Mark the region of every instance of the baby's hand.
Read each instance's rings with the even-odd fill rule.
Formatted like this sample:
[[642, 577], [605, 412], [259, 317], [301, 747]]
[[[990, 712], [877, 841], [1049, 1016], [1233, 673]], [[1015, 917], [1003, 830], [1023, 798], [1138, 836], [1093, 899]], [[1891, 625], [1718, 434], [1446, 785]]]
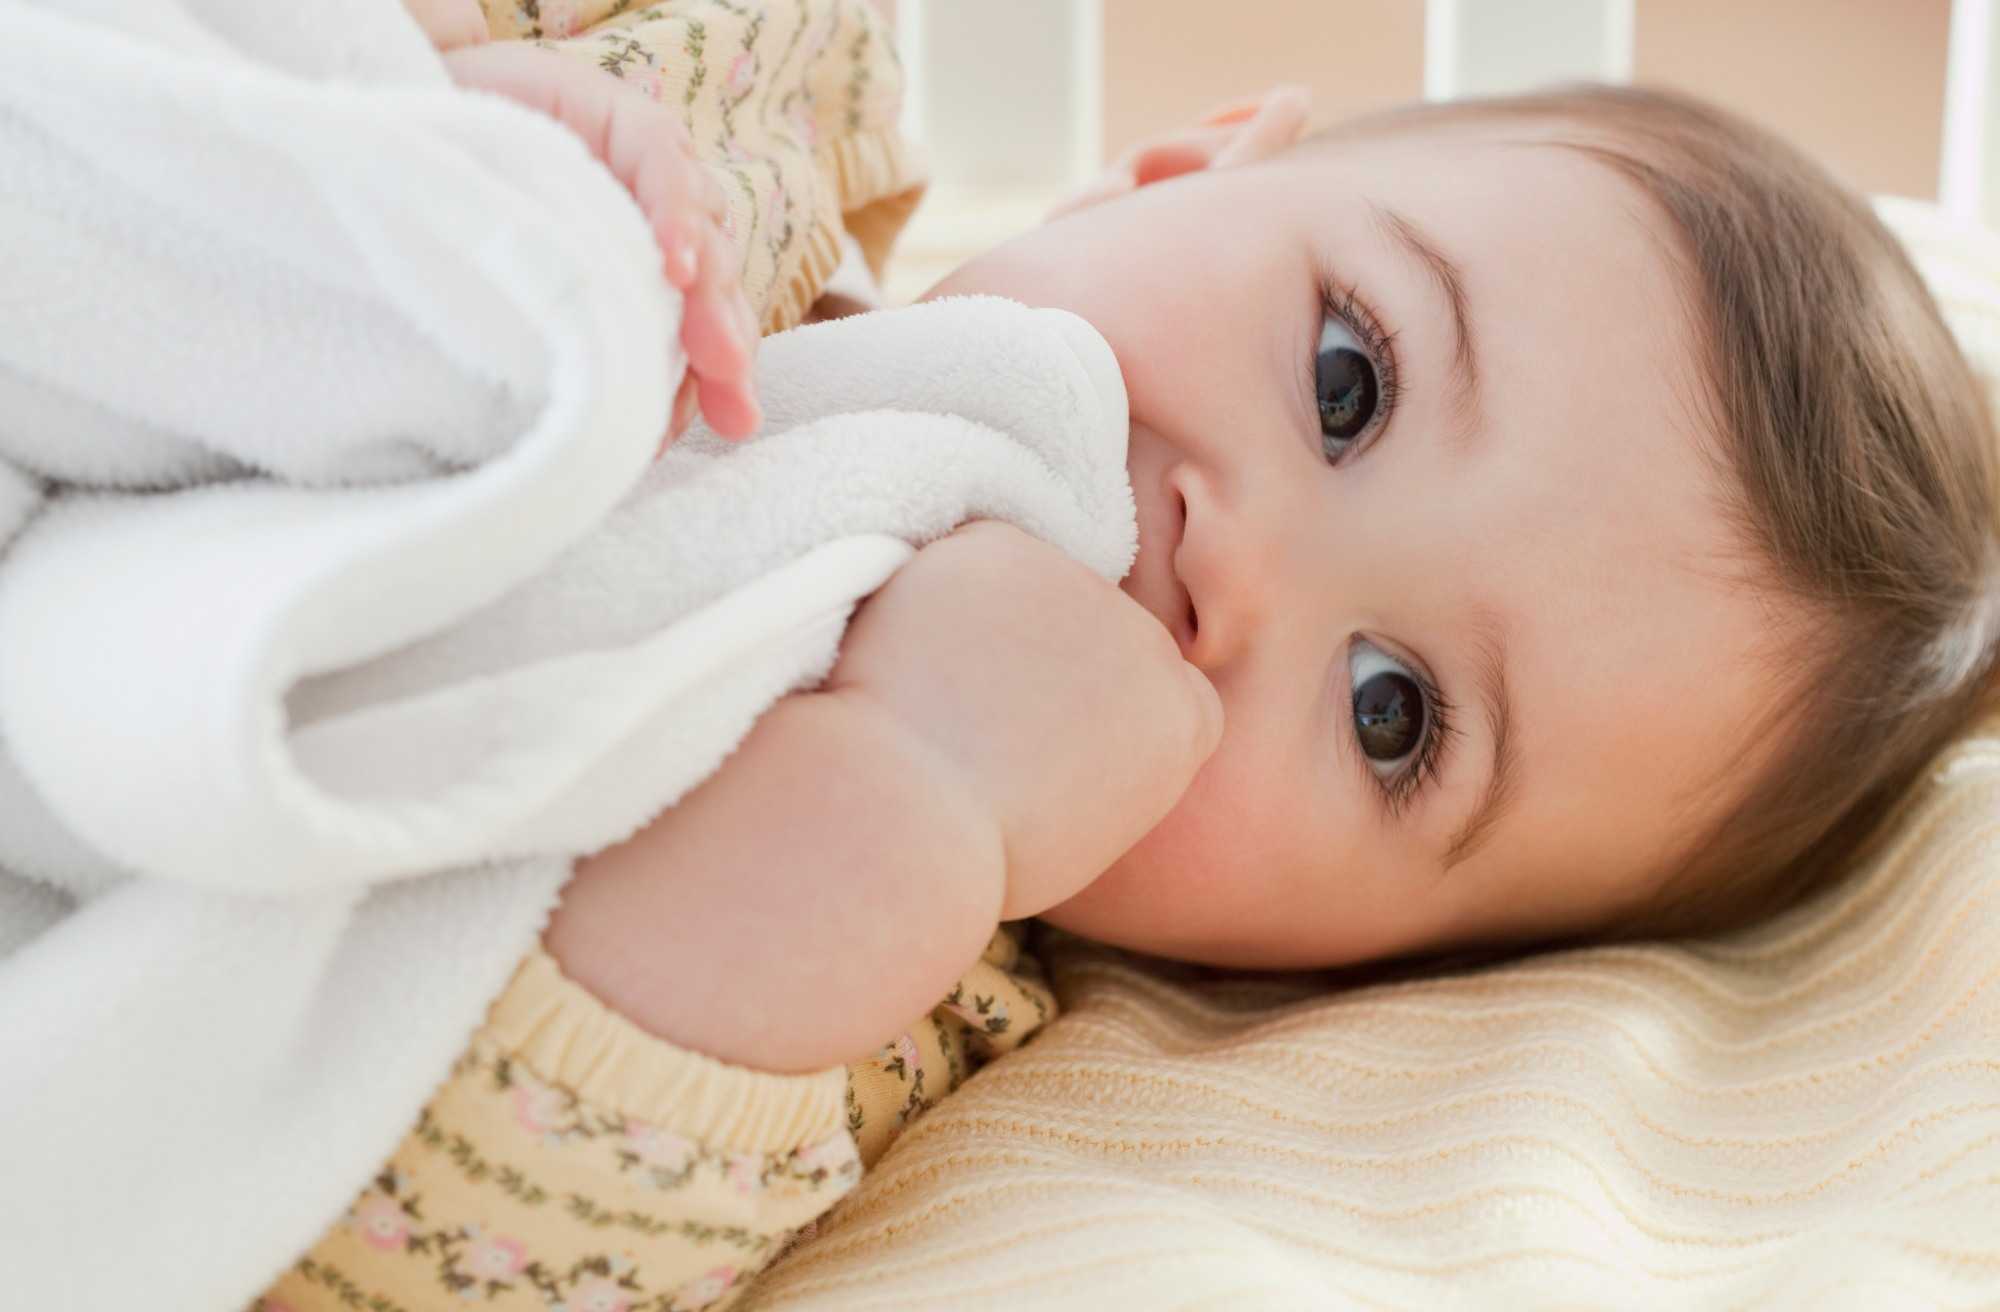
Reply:
[[1125, 594], [1054, 549], [1007, 525], [980, 522], [924, 549], [861, 608], [848, 631], [829, 690], [863, 697], [885, 709], [954, 771], [997, 821], [1007, 859], [1003, 919], [1036, 914], [1080, 891], [1166, 816], [1219, 741], [1223, 716], [1218, 695], [1155, 618]]
[[680, 337], [689, 367], [676, 400], [668, 440], [684, 431], [696, 400], [712, 428], [724, 437], [748, 437], [762, 421], [751, 368], [758, 336], [756, 320], [739, 282], [735, 253], [718, 226], [726, 208], [721, 188], [695, 158], [692, 142], [679, 116], [613, 76], [570, 57], [521, 42], [493, 42], [448, 50], [443, 59], [458, 84], [495, 93], [552, 116], [574, 131], [628, 189], [645, 214], [663, 254], [667, 279], [686, 297]]

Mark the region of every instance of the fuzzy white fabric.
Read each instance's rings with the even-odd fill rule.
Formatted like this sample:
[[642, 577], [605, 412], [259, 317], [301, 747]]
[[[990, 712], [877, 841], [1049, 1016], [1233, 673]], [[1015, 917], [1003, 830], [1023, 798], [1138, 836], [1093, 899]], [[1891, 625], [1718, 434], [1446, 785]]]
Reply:
[[1010, 519], [1116, 578], [1134, 551], [1122, 384], [1108, 347], [1080, 319], [994, 301], [955, 301], [801, 330], [767, 343], [759, 364], [768, 435], [739, 449], [698, 433], [654, 462], [675, 382], [677, 313], [644, 222], [622, 190], [562, 127], [494, 99], [456, 92], [396, 1], [301, 6], [249, 0], [69, 0], [0, 6], [0, 720], [0, 1257], [11, 1305], [63, 1308], [239, 1306], [303, 1251], [388, 1153], [539, 929], [573, 857], [626, 836], [711, 771], [771, 700], [824, 674], [851, 608], [925, 541], [974, 516]]

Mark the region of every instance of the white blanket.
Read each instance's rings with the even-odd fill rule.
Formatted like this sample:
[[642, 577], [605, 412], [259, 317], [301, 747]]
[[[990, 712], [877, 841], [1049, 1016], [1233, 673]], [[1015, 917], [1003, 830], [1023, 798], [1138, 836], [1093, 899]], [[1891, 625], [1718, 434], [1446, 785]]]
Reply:
[[850, 609], [927, 539], [973, 517], [1009, 518], [1116, 578], [1134, 550], [1122, 386], [1108, 346], [1076, 318], [992, 301], [950, 302], [799, 331], [767, 343], [759, 366], [770, 434], [741, 449], [700, 434], [653, 461], [677, 375], [676, 315], [644, 223], [622, 190], [561, 127], [494, 99], [457, 93], [395, 0], [304, 6], [249, 0], [0, 0], [0, 1264], [10, 1307], [213, 1309], [242, 1304], [304, 1249], [391, 1149], [541, 925], [573, 856], [624, 837], [712, 770], [769, 702], [825, 672]]

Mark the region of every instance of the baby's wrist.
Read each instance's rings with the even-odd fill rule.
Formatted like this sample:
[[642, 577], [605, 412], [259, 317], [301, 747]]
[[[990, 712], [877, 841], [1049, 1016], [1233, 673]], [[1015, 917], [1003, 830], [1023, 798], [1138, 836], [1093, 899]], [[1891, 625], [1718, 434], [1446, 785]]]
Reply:
[[732, 1063], [778, 1073], [813, 1070], [862, 1057], [936, 1002], [982, 951], [998, 921], [1005, 866], [997, 833], [959, 785], [892, 716], [853, 693], [790, 696], [771, 709], [715, 775], [633, 838], [579, 863], [543, 941], [566, 975], [651, 1035]]
[[891, 767], [903, 786], [914, 791], [908, 803], [935, 816], [948, 817], [950, 825], [964, 833], [966, 850], [991, 853], [995, 862], [1005, 865], [1006, 839], [1003, 813], [990, 788], [983, 786], [975, 768], [927, 726], [866, 683], [840, 679], [813, 695], [844, 707], [846, 715], [868, 722], [876, 747], [870, 754], [870, 763], [877, 768]]
[[1082, 890], [1073, 877], [1054, 877], [1036, 861], [1022, 859], [1023, 846], [1014, 832], [1019, 826], [1008, 818], [1023, 806], [1005, 778], [994, 778], [989, 756], [956, 741], [864, 682], [842, 682], [819, 695], [844, 699], [859, 714], [868, 716], [897, 743], [898, 771], [907, 785], [923, 790], [908, 803], [940, 819], [947, 817], [965, 836], [965, 851], [991, 854], [974, 868], [998, 871], [999, 921], [1030, 918]]

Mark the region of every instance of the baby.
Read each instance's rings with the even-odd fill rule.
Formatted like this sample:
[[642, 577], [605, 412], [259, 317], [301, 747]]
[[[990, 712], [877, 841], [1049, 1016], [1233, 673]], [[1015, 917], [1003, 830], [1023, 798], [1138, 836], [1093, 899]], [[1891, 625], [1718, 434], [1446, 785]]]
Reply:
[[[1031, 916], [1121, 947], [1230, 966], [1317, 967], [1448, 948], [1717, 929], [1781, 906], [1828, 872], [1986, 688], [1996, 623], [1993, 445], [1979, 390], [1915, 273], [1870, 212], [1793, 151], [1719, 112], [1655, 94], [1595, 90], [1397, 112], [1294, 144], [1301, 107], [1290, 93], [1138, 150], [1073, 212], [967, 265], [930, 294], [993, 293], [1078, 312], [1107, 337], [1126, 375], [1141, 551], [1123, 587], [1215, 691], [1225, 729], [1204, 763], [1214, 710], [1111, 594], [1009, 530], [984, 527], [932, 547], [861, 612], [828, 689], [780, 707], [709, 787], [625, 847], [582, 864], [548, 940], [606, 1000], [676, 1039], [693, 1032], [659, 1011], [700, 942], [734, 965], [726, 1023], [697, 1042], [766, 1067], [799, 1068], [861, 1050], [953, 973], [996, 917]], [[891, 912], [907, 978], [861, 949], [845, 979], [809, 943], [830, 926], [773, 927], [831, 880], [858, 913], [833, 941], [868, 943], [867, 917]], [[842, 794], [797, 808], [806, 761], [841, 762]], [[693, 901], [682, 867], [759, 872]], [[641, 964], [671, 922], [675, 964]], [[852, 1008], [871, 994], [890, 1004], [864, 1025]]]
[[[976, 524], [926, 548], [861, 609], [825, 686], [777, 704], [715, 777], [628, 842], [580, 862], [544, 939], [555, 969], [602, 1004], [620, 1063], [664, 1070], [691, 1051], [760, 1073], [812, 1073], [862, 1059], [947, 995], [1002, 921], [1030, 916], [1124, 948], [1227, 966], [1309, 969], [1441, 950], [1722, 929], [1782, 907], [1830, 876], [1936, 748], [1990, 691], [2000, 604], [1994, 437], [1979, 389], [1909, 261], [1867, 208], [1791, 149], [1719, 111], [1656, 93], [1593, 89], [1396, 111], [1305, 139], [1303, 95], [1282, 90], [1136, 149], [1051, 223], [969, 263], [930, 294], [992, 293], [1081, 314], [1113, 347], [1129, 390], [1138, 562], [1117, 589], [1013, 529]], [[693, 168], [668, 126], [649, 146], [602, 131], [595, 143], [657, 220], [670, 278], [686, 291], [691, 388], [721, 433], [754, 428], [748, 341]], [[484, 46], [460, 57], [463, 79], [535, 102], [540, 51]], [[758, 1181], [853, 1178], [842, 1145], [801, 1134], [788, 1155], [767, 1143]], [[738, 1289], [747, 1259], [706, 1271], [675, 1308]], [[674, 1131], [676, 1170], [707, 1152], [685, 1126]], [[811, 1198], [794, 1230], [838, 1193]]]

